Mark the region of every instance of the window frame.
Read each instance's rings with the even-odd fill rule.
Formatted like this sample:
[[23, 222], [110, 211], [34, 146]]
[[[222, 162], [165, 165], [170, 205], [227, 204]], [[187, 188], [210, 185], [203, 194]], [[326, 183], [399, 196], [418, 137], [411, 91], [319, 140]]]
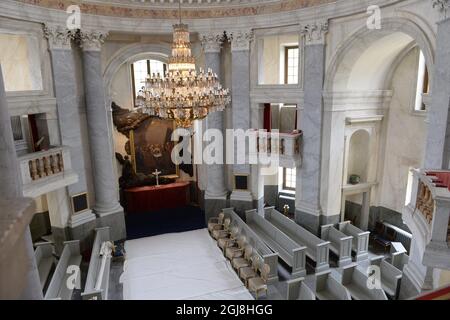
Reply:
[[[428, 66], [424, 55], [422, 51], [420, 51], [417, 60], [417, 66], [416, 80], [414, 90], [415, 93], [412, 98], [412, 114], [419, 115], [425, 115], [428, 110], [426, 105], [424, 101], [424, 96], [430, 94], [430, 80], [429, 75], [430, 77]], [[424, 64], [423, 69], [424, 67], [423, 78], [424, 79], [420, 79], [419, 74], [421, 67], [421, 62]], [[420, 110], [417, 106], [419, 98], [421, 103], [420, 106]], [[419, 83], [422, 82], [422, 86], [419, 89]], [[423, 54], [423, 61], [421, 61], [421, 57]]]
[[131, 75], [132, 92], [133, 96], [133, 108], [137, 107], [136, 106], [136, 85], [135, 81], [136, 81], [135, 77], [134, 66], [135, 63], [144, 60], [146, 60], [147, 70], [147, 75], [151, 75], [150, 61], [152, 60], [160, 62], [163, 64], [163, 71], [164, 75], [166, 74], [167, 70], [167, 63], [163, 61], [156, 59], [146, 58], [148, 59], [141, 59], [131, 62], [131, 69], [130, 67]]
[[298, 45], [294, 46], [284, 46], [284, 85], [298, 85], [299, 83], [299, 74], [297, 74], [297, 83], [288, 84], [289, 75], [289, 71], [288, 73], [289, 67], [289, 57], [288, 59], [289, 54], [289, 50], [293, 50], [297, 49], [298, 51], [297, 64], [297, 69], [299, 68], [300, 62], [300, 47], [301, 46]]
[[[289, 168], [283, 167], [283, 190], [291, 191], [295, 191], [296, 189], [296, 187], [288, 187], [286, 183], [287, 179], [287, 169], [291, 170], [295, 170], [296, 171], [296, 168]], [[294, 173], [296, 174], [296, 172]]]

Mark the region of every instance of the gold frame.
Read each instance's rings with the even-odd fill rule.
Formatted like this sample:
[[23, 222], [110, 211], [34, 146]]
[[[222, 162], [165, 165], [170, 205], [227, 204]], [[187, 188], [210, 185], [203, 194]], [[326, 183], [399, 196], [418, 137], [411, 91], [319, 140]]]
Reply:
[[[250, 174], [233, 174], [233, 190], [245, 191], [249, 191], [248, 184], [249, 186], [249, 180], [248, 182]], [[236, 186], [236, 181], [235, 177], [247, 177], [247, 189], [237, 189]]]
[[[70, 194], [71, 202], [70, 200], [71, 204], [72, 213], [74, 214], [78, 214], [83, 212], [86, 211], [90, 210], [90, 207], [89, 196], [88, 192], [82, 192], [77, 194], [71, 195]], [[86, 196], [87, 208], [83, 210], [79, 211], [75, 211], [74, 206], [74, 202], [73, 198], [85, 194]]]
[[[134, 131], [136, 130], [130, 130], [129, 133], [130, 150], [131, 154], [131, 162], [134, 173], [137, 174], [136, 157], [135, 151], [134, 136]], [[175, 174], [167, 175], [160, 176], [160, 177], [167, 178], [173, 178], [176, 176], [175, 180], [176, 179], [180, 178], [179, 165], [175, 165], [176, 170]], [[177, 129], [176, 128], [175, 121], [172, 121], [173, 126], [173, 130]]]

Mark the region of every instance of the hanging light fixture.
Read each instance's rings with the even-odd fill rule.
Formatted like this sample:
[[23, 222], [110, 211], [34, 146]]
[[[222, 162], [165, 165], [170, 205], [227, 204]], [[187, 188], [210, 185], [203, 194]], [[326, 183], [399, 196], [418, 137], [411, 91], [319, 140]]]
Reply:
[[213, 73], [211, 69], [205, 71], [200, 68], [199, 72], [196, 71], [195, 59], [192, 55], [191, 48], [190, 37], [187, 25], [181, 23], [181, 0], [179, 0], [179, 23], [174, 25], [172, 52], [168, 65], [168, 69], [165, 75], [155, 74], [150, 75], [146, 78], [145, 85], [139, 93], [137, 99], [137, 107], [147, 114], [165, 119], [175, 120], [177, 127], [190, 128], [194, 120], [203, 119], [211, 112], [222, 111], [231, 101], [229, 89], [223, 89], [219, 82], [217, 74]]

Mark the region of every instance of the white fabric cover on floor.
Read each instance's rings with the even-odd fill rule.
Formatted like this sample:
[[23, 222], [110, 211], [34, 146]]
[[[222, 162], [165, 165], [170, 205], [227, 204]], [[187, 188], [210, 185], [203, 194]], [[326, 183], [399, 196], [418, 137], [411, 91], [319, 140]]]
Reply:
[[209, 235], [207, 229], [203, 229], [180, 233], [175, 233], [127, 241], [125, 243], [126, 259], [124, 265], [124, 271], [119, 280], [123, 285], [123, 300], [159, 300], [208, 299], [221, 300], [234, 299], [249, 300], [253, 298], [233, 270], [229, 262], [223, 255], [216, 243]]

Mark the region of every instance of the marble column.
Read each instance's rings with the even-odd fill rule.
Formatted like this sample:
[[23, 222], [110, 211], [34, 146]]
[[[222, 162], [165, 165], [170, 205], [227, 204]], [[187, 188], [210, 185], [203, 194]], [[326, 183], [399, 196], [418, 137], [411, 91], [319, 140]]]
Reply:
[[60, 211], [70, 209], [70, 198], [73, 196], [88, 192], [86, 173], [86, 167], [82, 136], [81, 113], [78, 88], [76, 76], [75, 59], [74, 52], [71, 45], [71, 41], [74, 33], [62, 26], [47, 24], [44, 28], [44, 34], [48, 40], [51, 57], [53, 76], [54, 89], [56, 100], [61, 144], [70, 148], [70, 152], [72, 167], [78, 176], [78, 182], [67, 187], [65, 191], [66, 195], [64, 202], [68, 203], [69, 205], [59, 206], [55, 208], [56, 212], [51, 212], [49, 216], [56, 215], [67, 217], [65, 221], [52, 226], [52, 232], [58, 247], [61, 247], [63, 241], [70, 240], [70, 238], [80, 240], [81, 250], [83, 251], [91, 246], [93, 231], [96, 225], [95, 216], [90, 209], [77, 213]]
[[83, 30], [80, 33], [80, 41], [83, 52], [83, 72], [85, 89], [87, 120], [92, 163], [95, 194], [95, 200], [94, 211], [99, 218], [97, 222], [98, 226], [102, 227], [109, 226], [111, 229], [111, 236], [113, 240], [117, 240], [126, 238], [124, 212], [118, 201], [118, 186], [116, 172], [113, 161], [114, 157], [114, 153], [111, 136], [112, 134], [112, 120], [108, 111], [111, 107], [106, 105], [104, 83], [102, 73], [101, 47], [107, 34], [103, 32]]
[[[205, 213], [207, 221], [211, 217], [216, 216], [222, 209], [227, 207], [227, 199], [228, 191], [225, 184], [224, 155], [222, 153], [222, 164], [213, 164], [207, 165], [207, 182], [205, 194]], [[219, 33], [209, 33], [211, 34], [202, 35], [201, 38], [203, 48], [205, 55], [205, 68], [211, 68], [213, 72], [217, 74], [220, 80], [223, 81], [223, 78], [220, 73], [221, 67], [221, 54], [220, 56], [223, 35]], [[207, 129], [215, 129], [221, 131], [224, 138], [224, 111], [219, 111], [208, 114], [207, 121]], [[223, 145], [224, 149], [225, 151], [225, 145]]]
[[322, 156], [322, 133], [323, 93], [325, 66], [325, 36], [328, 30], [328, 26], [327, 22], [302, 25], [301, 32], [305, 38], [304, 77], [304, 109], [300, 120], [301, 130], [303, 130], [303, 156], [302, 167], [297, 177], [297, 184], [301, 184], [300, 189], [300, 199], [296, 207], [295, 220], [301, 225], [316, 234], [319, 232], [320, 220], [322, 211], [320, 203], [321, 164]]
[[[2, 70], [0, 65], [0, 200], [13, 201], [23, 197], [18, 161], [14, 144], [13, 136], [4, 83]], [[21, 242], [20, 249], [21, 252], [16, 252], [15, 259], [22, 259], [21, 263], [27, 266], [23, 269], [26, 273], [21, 278], [25, 278], [24, 287], [19, 296], [11, 298], [33, 300], [43, 298], [38, 271], [34, 254], [33, 246], [29, 227], [25, 227], [24, 234], [17, 239], [16, 243]], [[8, 210], [2, 211], [0, 213], [1, 236], [3, 239], [3, 228], [11, 223], [11, 218], [15, 215], [20, 215], [18, 212], [12, 212]], [[12, 276], [17, 276], [14, 270], [3, 270], [2, 268], [1, 272], [11, 272]], [[10, 265], [15, 265], [16, 261], [11, 261]], [[20, 220], [19, 216], [16, 220]]]
[[[234, 130], [239, 129], [247, 130], [250, 129], [250, 44], [253, 39], [253, 34], [251, 30], [244, 31], [229, 32], [229, 40], [231, 43], [231, 51], [232, 85], [231, 91], [232, 97], [232, 121]], [[253, 197], [250, 190], [251, 186], [251, 169], [249, 164], [239, 164], [235, 163], [233, 166], [233, 180], [235, 175], [244, 175], [248, 176], [247, 184], [249, 190], [238, 190], [234, 187], [230, 197], [230, 205], [235, 208], [237, 213], [244, 215], [245, 211], [253, 208]], [[235, 139], [234, 147], [235, 153], [235, 161], [237, 154], [237, 144]], [[245, 151], [248, 152], [248, 147]]]
[[437, 31], [435, 61], [431, 92], [432, 96], [431, 101], [431, 105], [428, 111], [428, 130], [425, 153], [424, 166], [431, 169], [446, 169], [450, 168], [450, 115], [449, 111], [450, 103], [450, 32], [450, 17], [437, 24]]

